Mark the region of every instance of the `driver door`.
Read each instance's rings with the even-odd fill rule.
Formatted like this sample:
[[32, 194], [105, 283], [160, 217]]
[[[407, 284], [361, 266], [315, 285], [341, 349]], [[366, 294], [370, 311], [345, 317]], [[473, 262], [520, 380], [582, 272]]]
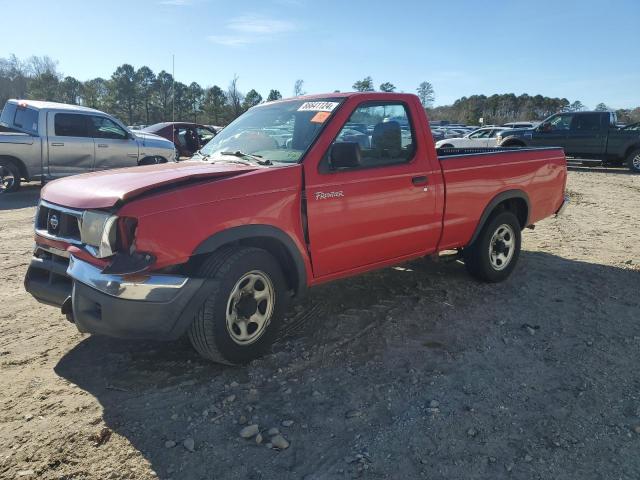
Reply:
[[534, 130], [530, 143], [534, 146], [566, 147], [567, 139], [573, 118], [573, 114], [569, 113], [557, 114], [549, 118]]
[[[345, 142], [358, 145], [362, 159], [359, 166], [332, 171], [328, 164], [328, 152], [322, 160], [317, 173], [305, 168], [309, 241], [315, 276], [320, 277], [379, 263], [429, 250], [435, 249], [440, 235], [441, 212], [436, 208], [436, 188], [430, 187], [435, 175], [428, 160], [428, 150], [420, 145], [405, 105], [399, 102], [365, 102], [357, 106], [333, 143]], [[366, 121], [366, 128], [373, 133], [362, 137], [351, 126]]]
[[91, 131], [95, 144], [95, 162], [94, 171], [122, 167], [136, 166], [138, 162], [139, 149], [137, 140], [133, 139], [124, 129], [107, 117], [92, 115], [90, 123]]
[[486, 147], [488, 143], [488, 139], [492, 129], [486, 129], [482, 129], [472, 133], [469, 136], [465, 143], [465, 147]]

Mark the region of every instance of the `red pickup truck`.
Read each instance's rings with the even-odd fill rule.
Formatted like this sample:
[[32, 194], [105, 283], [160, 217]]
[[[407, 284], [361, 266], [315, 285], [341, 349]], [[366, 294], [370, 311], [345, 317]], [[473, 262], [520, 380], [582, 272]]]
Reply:
[[35, 248], [24, 286], [39, 301], [60, 307], [81, 332], [129, 338], [175, 339], [186, 333], [199, 353], [212, 360], [229, 364], [244, 363], [264, 353], [275, 337], [290, 299], [317, 284], [449, 250], [459, 250], [469, 272], [481, 281], [501, 282], [511, 274], [519, 256], [522, 229], [560, 211], [565, 204], [566, 160], [560, 148], [446, 150], [436, 151], [425, 112], [415, 95], [376, 93], [333, 93], [265, 103], [251, 109], [215, 136], [191, 161], [84, 174], [51, 182], [44, 187], [35, 222]]

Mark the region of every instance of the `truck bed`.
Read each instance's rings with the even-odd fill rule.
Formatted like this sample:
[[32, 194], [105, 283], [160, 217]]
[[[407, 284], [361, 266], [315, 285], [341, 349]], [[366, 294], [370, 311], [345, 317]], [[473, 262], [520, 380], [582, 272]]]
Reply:
[[443, 230], [440, 246], [441, 250], [458, 247], [462, 238], [464, 246], [470, 241], [477, 224], [489, 202], [497, 195], [517, 188], [528, 193], [529, 214], [525, 224], [529, 225], [555, 213], [562, 204], [564, 188], [566, 181], [566, 160], [562, 148], [551, 147], [539, 148], [497, 148], [460, 148], [438, 149], [437, 152], [445, 182], [446, 194]]

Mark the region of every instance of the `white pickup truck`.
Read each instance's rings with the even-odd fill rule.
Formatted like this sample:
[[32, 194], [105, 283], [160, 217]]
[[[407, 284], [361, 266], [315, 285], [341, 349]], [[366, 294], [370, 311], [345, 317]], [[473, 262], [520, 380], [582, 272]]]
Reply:
[[0, 118], [0, 194], [17, 191], [23, 179], [27, 181], [38, 180], [45, 181], [75, 174], [108, 169], [169, 162], [175, 161], [175, 147], [172, 142], [156, 135], [142, 132], [133, 132], [115, 118], [100, 111], [81, 106], [39, 101], [13, 99], [6, 102]]

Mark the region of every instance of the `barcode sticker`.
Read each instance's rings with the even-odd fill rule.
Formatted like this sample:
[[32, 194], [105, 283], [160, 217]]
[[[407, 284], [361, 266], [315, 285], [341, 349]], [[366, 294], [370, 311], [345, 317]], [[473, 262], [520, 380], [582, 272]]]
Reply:
[[301, 105], [298, 109], [298, 111], [315, 111], [332, 112], [339, 104], [338, 102], [320, 101], [315, 102], [306, 102]]

